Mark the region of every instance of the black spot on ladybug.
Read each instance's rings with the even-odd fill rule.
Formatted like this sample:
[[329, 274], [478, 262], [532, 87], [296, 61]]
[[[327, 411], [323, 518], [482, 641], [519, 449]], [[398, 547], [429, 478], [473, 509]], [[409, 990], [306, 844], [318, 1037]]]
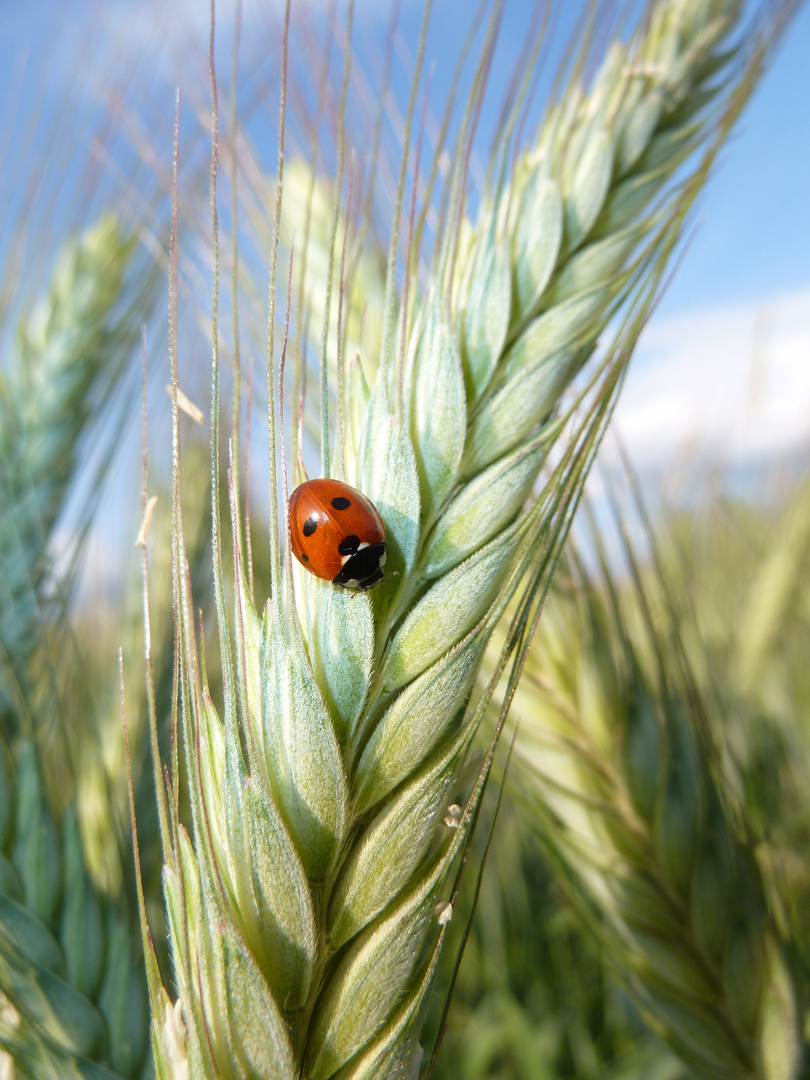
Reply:
[[345, 497], [342, 496], [331, 499], [331, 503], [332, 507], [338, 510], [345, 510], [351, 506], [351, 501]]
[[338, 546], [338, 552], [342, 555], [351, 555], [356, 552], [360, 543], [360, 539], [357, 535], [351, 534], [345, 537]]
[[311, 536], [316, 530], [318, 522], [316, 516], [310, 516], [305, 522], [302, 529], [302, 532], [305, 537]]
[[309, 562], [309, 558], [306, 553], [302, 553], [301, 557], [303, 561], [308, 563]]

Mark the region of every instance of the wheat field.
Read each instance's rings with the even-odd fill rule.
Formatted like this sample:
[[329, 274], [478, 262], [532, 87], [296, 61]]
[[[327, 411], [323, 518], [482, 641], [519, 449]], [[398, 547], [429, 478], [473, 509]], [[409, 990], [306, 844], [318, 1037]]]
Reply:
[[[348, 5], [210, 9], [134, 16], [127, 33], [146, 42], [90, 103], [71, 96], [40, 120], [45, 165], [21, 155], [14, 207], [50, 199], [52, 212], [19, 213], [2, 290], [0, 609], [0, 1077], [135, 1080], [631, 1077], [789, 1080], [805, 1075], [807, 696], [807, 489], [796, 485], [768, 512], [715, 489], [704, 508], [651, 513], [632, 466], [608, 483], [601, 508], [586, 487], [641, 337], [672, 276], [686, 272], [695, 214], [798, 7], [710, 0], [535, 5], [510, 38], [514, 9], [498, 0], [463, 14], [438, 63], [436, 35], [452, 6], [391, 7], [375, 40], [364, 10]], [[288, 510], [292, 488], [320, 476], [350, 484], [377, 508], [386, 533], [385, 577], [369, 591], [334, 585], [291, 557], [298, 526]], [[82, 144], [59, 143], [65, 109], [88, 125]], [[61, 227], [58, 177], [76, 170], [75, 197]]]

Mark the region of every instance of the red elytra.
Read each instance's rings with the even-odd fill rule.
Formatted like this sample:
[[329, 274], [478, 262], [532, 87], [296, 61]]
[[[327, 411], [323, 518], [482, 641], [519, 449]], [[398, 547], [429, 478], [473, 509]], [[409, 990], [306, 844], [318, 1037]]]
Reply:
[[384, 525], [377, 509], [367, 497], [346, 483], [327, 478], [306, 481], [294, 490], [289, 500], [290, 530], [293, 554], [315, 576], [345, 587], [367, 590], [383, 579], [386, 554]]

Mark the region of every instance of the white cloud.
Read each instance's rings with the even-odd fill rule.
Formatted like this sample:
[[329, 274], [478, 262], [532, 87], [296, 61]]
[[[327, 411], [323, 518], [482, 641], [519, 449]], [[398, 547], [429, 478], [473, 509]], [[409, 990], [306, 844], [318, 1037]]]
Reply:
[[810, 289], [758, 305], [714, 309], [652, 322], [642, 336], [613, 421], [638, 470], [662, 470], [687, 450], [732, 468], [796, 453], [810, 445]]

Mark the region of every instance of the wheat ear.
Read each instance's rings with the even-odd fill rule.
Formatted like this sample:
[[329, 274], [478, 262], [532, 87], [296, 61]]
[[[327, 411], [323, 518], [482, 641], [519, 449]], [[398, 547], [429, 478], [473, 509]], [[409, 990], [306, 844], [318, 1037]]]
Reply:
[[[0, 512], [0, 644], [2, 651], [0, 706], [0, 989], [4, 998], [0, 1034], [4, 1068], [13, 1076], [37, 1078], [130, 1077], [139, 1074], [146, 1052], [146, 999], [137, 939], [122, 914], [92, 883], [76, 810], [72, 807], [56, 819], [47, 794], [55, 785], [33, 741], [48, 743], [40, 716], [60, 715], [60, 703], [50, 689], [50, 676], [57, 665], [58, 636], [43, 592], [50, 534], [76, 467], [76, 447], [95, 405], [108, 397], [122, 373], [142, 321], [148, 313], [147, 291], [129, 290], [125, 280], [134, 245], [113, 216], [107, 216], [61, 250], [50, 287], [19, 331], [5, 368], [2, 398]], [[36, 644], [47, 636], [49, 648], [44, 679], [31, 665]], [[61, 750], [68, 735], [63, 730], [56, 735]]]
[[751, 839], [727, 792], [711, 732], [722, 733], [721, 718], [710, 718], [674, 626], [666, 627], [664, 601], [630, 579], [621, 590], [621, 599], [580, 572], [576, 592], [557, 594], [548, 606], [512, 709], [521, 729], [515, 753], [529, 814], [560, 881], [654, 1031], [663, 1036], [696, 1074], [718, 1080], [740, 1077], [782, 1080], [795, 1076], [800, 1053], [797, 1000], [787, 953], [766, 902], [766, 891]]
[[5, 571], [0, 577], [0, 640], [11, 663], [30, 653], [32, 626], [36, 625], [38, 609], [37, 591], [45, 569], [45, 549], [51, 525], [62, 504], [65, 488], [73, 473], [75, 446], [86, 424], [92, 404], [113, 386], [133, 345], [132, 326], [122, 342], [122, 326], [111, 319], [112, 310], [120, 300], [125, 272], [133, 246], [112, 214], [62, 248], [50, 288], [19, 331], [4, 371], [0, 399], [0, 558]]
[[147, 1049], [148, 1011], [137, 936], [112, 902], [97, 891], [89, 876], [76, 813], [69, 809], [58, 828], [48, 804], [34, 746], [25, 742], [18, 751], [16, 764], [4, 742], [0, 744], [2, 807], [0, 818], [0, 986], [5, 1006], [0, 1031], [0, 1045], [15, 1069], [10, 1075], [33, 1080], [76, 1080], [139, 1077]]
[[[756, 34], [750, 53], [724, 54], [738, 22], [738, 4], [675, 0], [654, 6], [631, 47], [613, 46], [588, 93], [571, 84], [510, 179], [497, 178], [475, 229], [463, 223], [464, 168], [476, 102], [467, 110], [431, 289], [397, 317], [394, 280], [400, 213], [393, 230], [377, 379], [368, 397], [355, 367], [343, 414], [350, 429], [333, 458], [383, 513], [395, 577], [370, 596], [353, 597], [282, 562], [287, 529], [277, 503], [278, 402], [275, 291], [284, 168], [282, 118], [269, 317], [269, 379], [271, 596], [258, 611], [247, 588], [236, 483], [232, 495], [235, 594], [232, 615], [225, 605], [219, 508], [214, 498], [215, 565], [223, 687], [222, 717], [210, 694], [184, 560], [181, 507], [176, 502], [177, 721], [189, 783], [191, 828], [180, 822], [177, 761], [167, 789], [156, 766], [162, 804], [166, 898], [181, 1014], [171, 1004], [150, 960], [154, 1044], [159, 1076], [307, 1078], [405, 1076], [419, 1058], [415, 1036], [449, 909], [446, 877], [464, 843], [487, 774], [484, 768], [454, 829], [441, 822], [487, 698], [470, 695], [484, 647], [511, 597], [522, 595], [522, 613], [506, 645], [513, 649], [527, 624], [532, 597], [547, 582], [637, 334], [687, 210], [724, 136], [756, 79], [768, 38]], [[608, 359], [594, 366], [572, 435], [560, 402], [623, 301], [634, 303]], [[218, 491], [218, 345], [215, 320], [212, 435], [214, 490]], [[552, 445], [562, 461], [537, 499], [526, 501]], [[331, 466], [327, 380], [322, 380], [322, 468]], [[674, 193], [666, 180], [697, 148], [703, 150]], [[492, 20], [480, 71], [487, 65], [496, 19]]]

